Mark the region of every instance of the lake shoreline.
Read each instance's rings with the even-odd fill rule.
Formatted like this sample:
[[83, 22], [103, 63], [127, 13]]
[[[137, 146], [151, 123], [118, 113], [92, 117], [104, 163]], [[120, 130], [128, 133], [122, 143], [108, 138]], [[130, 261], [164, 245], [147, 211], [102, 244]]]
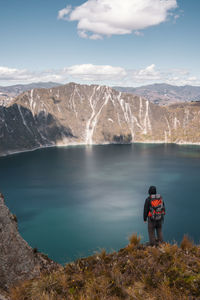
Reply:
[[48, 145], [40, 147], [36, 147], [32, 149], [23, 150], [17, 151], [12, 151], [2, 154], [0, 154], [0, 159], [6, 157], [23, 153], [37, 151], [35, 150], [40, 150], [50, 148], [60, 148], [82, 146], [89, 146], [87, 147], [95, 146], [114, 145], [124, 145], [143, 144], [162, 144], [171, 145], [190, 146], [200, 146], [200, 141], [199, 143], [187, 142], [177, 142], [179, 143], [174, 142], [156, 141], [135, 141], [137, 142], [127, 143], [95, 143], [91, 144], [81, 143], [70, 143], [63, 145], [57, 144], [59, 145]]

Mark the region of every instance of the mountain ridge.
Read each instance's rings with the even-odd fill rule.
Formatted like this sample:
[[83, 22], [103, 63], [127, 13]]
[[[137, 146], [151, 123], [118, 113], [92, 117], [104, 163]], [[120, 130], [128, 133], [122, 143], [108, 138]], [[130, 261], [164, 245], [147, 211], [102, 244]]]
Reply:
[[17, 97], [6, 107], [0, 107], [0, 155], [31, 150], [38, 148], [75, 144], [90, 144], [123, 143], [141, 142], [162, 143], [177, 143], [182, 144], [187, 143], [196, 144], [200, 144], [200, 134], [198, 128], [200, 128], [200, 102], [174, 104], [167, 106], [160, 106], [152, 103], [141, 97], [126, 93], [119, 92], [107, 86], [91, 85], [82, 85], [74, 83], [48, 89], [34, 89], [25, 92]]
[[[154, 84], [141, 86], [139, 87], [130, 87], [116, 86], [112, 87], [118, 91], [125, 92], [133, 94], [144, 97], [148, 100], [154, 103], [163, 105], [167, 105], [172, 103], [190, 101], [200, 101], [200, 86], [193, 86], [189, 85], [179, 86], [163, 83], [156, 83]], [[19, 84], [7, 86], [0, 86], [0, 105], [9, 105], [10, 101], [20, 94], [26, 91], [30, 90], [34, 88], [50, 88], [63, 85], [64, 84], [52, 82], [36, 82], [38, 83], [23, 84]]]
[[174, 103], [196, 101], [200, 101], [200, 87], [198, 86], [184, 85], [186, 86], [179, 86], [171, 85], [163, 83], [159, 83], [148, 85], [137, 87], [113, 87], [115, 89], [122, 92], [126, 92], [134, 94], [140, 96], [144, 97], [148, 100], [156, 104], [164, 105], [168, 105]]

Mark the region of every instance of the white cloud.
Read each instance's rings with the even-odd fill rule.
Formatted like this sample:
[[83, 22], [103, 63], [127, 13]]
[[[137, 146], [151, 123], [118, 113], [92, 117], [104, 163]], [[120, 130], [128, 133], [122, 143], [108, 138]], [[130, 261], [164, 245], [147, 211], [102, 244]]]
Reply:
[[89, 36], [86, 31], [82, 30], [84, 31], [78, 31], [78, 35], [82, 38], [86, 38], [85, 39], [89, 38], [93, 40], [94, 40], [102, 39], [102, 36], [98, 34], [92, 34]]
[[88, 37], [93, 40], [97, 40], [102, 39], [102, 36], [98, 34], [93, 34]]
[[58, 70], [47, 70], [35, 72], [22, 69], [17, 69], [5, 67], [0, 67], [0, 82], [2, 82], [11, 85], [17, 83], [25, 83], [38, 82], [40, 81], [45, 82], [52, 81], [57, 82], [64, 83], [75, 80], [81, 83], [81, 82], [100, 83], [117, 82], [121, 80], [126, 76], [126, 72], [124, 68], [119, 67], [115, 67], [108, 65], [101, 65], [85, 64], [80, 65], [75, 65]]
[[175, 20], [179, 18], [180, 18], [180, 14], [179, 16], [178, 14], [174, 16], [174, 18]]
[[160, 72], [155, 69], [155, 64], [152, 64], [148, 66], [144, 69], [138, 70], [134, 72], [134, 77], [138, 80], [150, 80], [154, 79], [159, 80], [160, 78]]
[[62, 77], [59, 70], [59, 72], [52, 70], [37, 72], [32, 72], [25, 69], [7, 68], [9, 67], [0, 66], [0, 81], [3, 82], [9, 82], [10, 84], [19, 83], [28, 83], [33, 82], [44, 81], [42, 82], [54, 81], [58, 82], [62, 80]]
[[58, 18], [70, 21], [77, 21], [78, 23], [77, 27], [80, 36], [82, 31], [84, 37], [93, 38], [93, 34], [96, 34], [101, 37], [105, 35], [109, 36], [114, 35], [118, 35], [129, 34], [133, 32], [137, 34], [138, 30], [141, 30], [151, 26], [157, 25], [168, 20], [168, 16], [172, 10], [177, 8], [177, 0], [104, 0], [88, 0], [81, 5], [72, 9], [68, 7], [60, 11], [59, 10]]
[[142, 32], [138, 31], [134, 31], [134, 35], [139, 36], [144, 36], [144, 34]]
[[58, 19], [68, 20], [67, 15], [69, 14], [71, 10], [71, 6], [69, 5], [67, 6], [66, 7], [66, 8], [59, 10], [58, 15]]
[[196, 81], [197, 79], [197, 77], [196, 76], [192, 76], [187, 79], [191, 81]]
[[59, 70], [30, 71], [25, 69], [8, 68], [4, 66], [0, 66], [0, 85], [11, 85], [21, 83], [23, 84], [40, 81], [45, 82], [52, 81], [60, 83], [66, 83], [72, 81], [80, 83], [95, 84], [104, 84], [112, 86], [114, 85], [125, 86], [138, 86], [155, 83], [166, 83], [174, 85], [196, 85], [200, 86], [200, 78], [194, 74], [191, 74], [188, 70], [182, 69], [175, 69], [161, 70], [157, 68], [155, 63], [140, 69], [125, 69], [121, 67], [106, 65], [80, 64], [82, 65], [72, 65]]
[[155, 64], [151, 64], [145, 68], [137, 70], [131, 70], [127, 71], [128, 75], [126, 78], [127, 82], [127, 85], [131, 86], [142, 85], [150, 84], [155, 83], [166, 83], [174, 85], [200, 85], [200, 79], [195, 76], [191, 76], [190, 72], [188, 70], [182, 69], [170, 69], [160, 70], [156, 68]]
[[21, 70], [13, 68], [3, 67], [5, 66], [0, 66], [0, 80], [12, 80], [13, 76], [15, 79], [16, 77], [20, 79], [21, 77], [21, 79], [25, 78], [25, 77], [27, 73], [28, 72], [24, 69]]
[[78, 35], [82, 38], [88, 38], [88, 36], [86, 32], [84, 31], [78, 31]]
[[108, 65], [97, 65], [87, 64], [83, 64], [81, 65], [76, 65], [66, 68], [65, 71], [70, 75], [75, 78], [81, 78], [82, 80], [91, 81], [95, 80], [96, 81], [100, 81], [121, 79], [125, 76], [126, 76], [126, 70], [120, 67], [115, 67]]

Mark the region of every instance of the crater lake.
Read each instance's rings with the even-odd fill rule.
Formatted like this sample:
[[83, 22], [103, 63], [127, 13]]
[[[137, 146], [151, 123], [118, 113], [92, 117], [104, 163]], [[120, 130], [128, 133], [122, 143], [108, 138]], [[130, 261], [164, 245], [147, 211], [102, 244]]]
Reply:
[[0, 158], [0, 190], [4, 195], [6, 204], [12, 212], [17, 215], [19, 231], [25, 240], [33, 247], [46, 254], [55, 261], [63, 264], [81, 257], [91, 255], [103, 248], [109, 251], [118, 250], [128, 244], [128, 238], [132, 233], [136, 233], [142, 237], [142, 242], [148, 241], [147, 226], [143, 221], [143, 209], [149, 186], [154, 185], [162, 196], [166, 207], [166, 215], [163, 229], [165, 241], [171, 242], [175, 241], [180, 242], [184, 234], [188, 234], [196, 243], [200, 243], [200, 181], [199, 177], [200, 165], [200, 146], [165, 144], [133, 144], [127, 145], [72, 146], [61, 148], [48, 148], [31, 152], [22, 153]]

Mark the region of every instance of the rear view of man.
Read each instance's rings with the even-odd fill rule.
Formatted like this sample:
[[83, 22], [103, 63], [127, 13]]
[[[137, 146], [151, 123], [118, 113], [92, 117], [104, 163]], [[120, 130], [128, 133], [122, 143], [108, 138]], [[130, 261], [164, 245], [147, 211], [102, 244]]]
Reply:
[[[156, 187], [154, 186], [150, 186], [149, 191], [149, 195], [145, 202], [143, 216], [145, 224], [146, 223], [148, 217], [148, 226], [149, 242], [151, 246], [155, 245], [158, 243], [162, 243], [163, 241], [162, 226], [164, 218], [165, 212], [165, 207], [164, 203], [160, 194], [157, 194]], [[156, 240], [155, 231], [157, 235], [157, 239]]]

